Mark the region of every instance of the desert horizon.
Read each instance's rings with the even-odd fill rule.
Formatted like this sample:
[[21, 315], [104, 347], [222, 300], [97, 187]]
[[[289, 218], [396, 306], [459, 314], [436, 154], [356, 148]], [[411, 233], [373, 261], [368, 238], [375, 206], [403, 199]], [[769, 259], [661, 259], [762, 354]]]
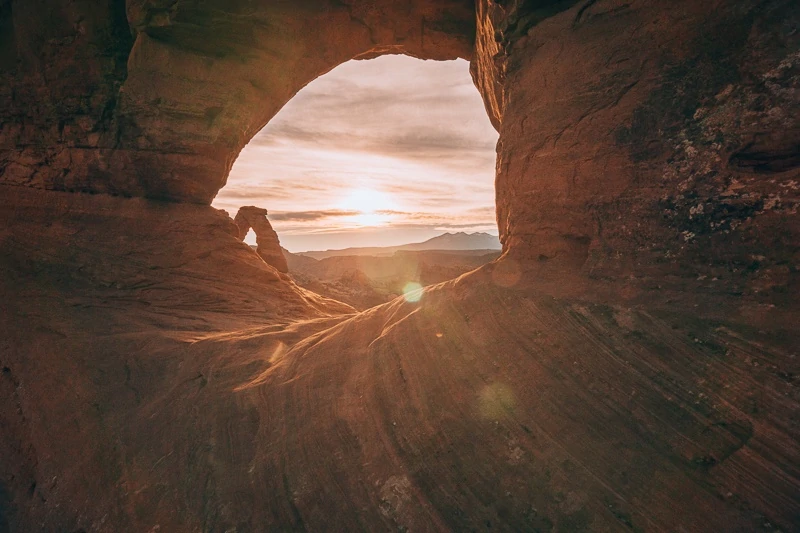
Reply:
[[[389, 247], [393, 247], [419, 243], [442, 236], [463, 233], [467, 235], [489, 235], [493, 237], [498, 237], [497, 233], [490, 230], [469, 232], [447, 231], [435, 228], [390, 228], [378, 227], [374, 228], [362, 229], [357, 232], [333, 232], [321, 236], [314, 234], [308, 244], [303, 244], [303, 237], [296, 235], [294, 239], [290, 238], [288, 242], [301, 243], [293, 245], [291, 249], [285, 245], [285, 241], [282, 237], [283, 232], [276, 229], [282, 246], [292, 253], [300, 253], [344, 250], [350, 248]], [[249, 230], [244, 239], [248, 245], [257, 245], [255, 231]], [[311, 247], [314, 245], [322, 246], [318, 248]]]

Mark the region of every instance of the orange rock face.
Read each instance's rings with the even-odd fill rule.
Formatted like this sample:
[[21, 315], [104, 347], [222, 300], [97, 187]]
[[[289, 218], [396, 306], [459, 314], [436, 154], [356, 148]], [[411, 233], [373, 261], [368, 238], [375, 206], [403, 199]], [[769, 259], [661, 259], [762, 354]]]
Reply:
[[[791, 265], [800, 264], [797, 186], [800, 169], [800, 114], [791, 111], [798, 106], [798, 34], [793, 30], [800, 16], [795, 2], [739, 3], [734, 10], [715, 2], [637, 3], [610, 1], [585, 3], [542, 20], [544, 13], [490, 3], [482, 6], [480, 28], [493, 28], [501, 43], [494, 45], [479, 34], [475, 71], [488, 105], [501, 119], [496, 182], [498, 224], [505, 249], [543, 275], [569, 267], [595, 280], [628, 279], [653, 287], [688, 286], [700, 292], [737, 292], [765, 306], [786, 301], [783, 296], [799, 290]], [[501, 78], [501, 89], [489, 89]]]
[[426, 59], [470, 58], [474, 33], [474, 9], [471, 0], [454, 0], [266, 2], [192, 1], [114, 1], [101, 8], [62, 0], [48, 0], [37, 3], [5, 2], [0, 15], [0, 101], [5, 102], [0, 119], [0, 163], [2, 183], [57, 190], [94, 192], [209, 203], [219, 190], [240, 150], [296, 92], [321, 74], [350, 59], [399, 52]]
[[[792, 531], [800, 518], [799, 358], [798, 92], [800, 88], [800, 5], [791, 0], [689, 1], [375, 1], [250, 2], [169, 0], [108, 2], [102, 6], [58, 0], [0, 1], [0, 414], [0, 531], [516, 530], [523, 531]], [[428, 288], [418, 301], [398, 300], [361, 312], [298, 287], [241, 244], [239, 226], [209, 205], [241, 147], [306, 83], [345, 60], [393, 52], [435, 59], [471, 57], [473, 77], [500, 136], [496, 179], [498, 224], [505, 251], [500, 259], [460, 278]]]

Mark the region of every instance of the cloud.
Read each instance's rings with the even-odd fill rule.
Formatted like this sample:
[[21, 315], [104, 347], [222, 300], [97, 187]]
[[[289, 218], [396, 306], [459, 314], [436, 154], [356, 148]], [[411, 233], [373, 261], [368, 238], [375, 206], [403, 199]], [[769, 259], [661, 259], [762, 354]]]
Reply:
[[295, 124], [275, 129], [267, 136], [256, 138], [254, 144], [264, 146], [276, 146], [288, 144], [302, 144], [315, 147], [324, 146], [328, 149], [367, 152], [385, 156], [416, 159], [423, 158], [453, 158], [452, 161], [440, 160], [442, 164], [458, 164], [466, 160], [479, 159], [493, 163], [496, 139], [481, 137], [443, 128], [431, 129], [421, 129], [416, 125], [393, 123], [391, 131], [384, 129], [353, 131], [324, 131], [317, 128], [304, 128], [302, 124]]
[[221, 196], [228, 199], [277, 198], [296, 198], [301, 194], [306, 192], [315, 193], [328, 193], [331, 189], [331, 184], [319, 185], [315, 185], [304, 183], [299, 180], [271, 180], [266, 178], [267, 183], [263, 183], [259, 181], [232, 183], [227, 186]]
[[448, 166], [478, 159], [493, 162], [497, 136], [485, 114], [483, 103], [467, 72], [466, 62], [445, 62], [438, 65], [402, 57], [387, 57], [372, 61], [374, 71], [369, 74], [364, 61], [345, 64], [307, 86], [251, 141], [256, 145], [273, 146], [289, 143], [318, 147], [322, 145], [338, 150], [360, 151], [400, 158], [421, 159], [438, 159], [438, 164]]
[[278, 187], [265, 187], [261, 186], [255, 187], [237, 186], [225, 191], [223, 197], [228, 200], [248, 200], [254, 198], [291, 198], [292, 194], [291, 190]]
[[304, 222], [321, 220], [331, 218], [354, 216], [358, 215], [362, 212], [353, 210], [323, 210], [321, 211], [284, 212], [269, 213], [269, 219], [273, 221], [292, 221], [296, 222], [300, 221]]

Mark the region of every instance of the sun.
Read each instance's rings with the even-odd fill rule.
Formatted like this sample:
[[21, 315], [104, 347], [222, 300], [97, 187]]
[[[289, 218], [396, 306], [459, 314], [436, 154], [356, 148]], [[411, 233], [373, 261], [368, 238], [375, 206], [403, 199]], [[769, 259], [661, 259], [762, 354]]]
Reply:
[[347, 193], [338, 204], [339, 208], [346, 211], [354, 211], [358, 213], [345, 218], [359, 226], [379, 226], [390, 222], [393, 218], [392, 214], [387, 212], [393, 210], [394, 204], [389, 196], [382, 192], [369, 189], [356, 189]]
[[387, 210], [391, 208], [392, 204], [391, 200], [388, 195], [379, 191], [368, 189], [356, 189], [348, 192], [339, 204], [342, 209], [360, 211], [364, 213], [373, 213], [376, 211]]

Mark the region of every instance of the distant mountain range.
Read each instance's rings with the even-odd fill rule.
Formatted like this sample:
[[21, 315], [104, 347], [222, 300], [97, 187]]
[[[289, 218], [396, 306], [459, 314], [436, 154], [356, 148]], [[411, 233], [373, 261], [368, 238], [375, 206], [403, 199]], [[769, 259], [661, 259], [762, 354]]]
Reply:
[[469, 250], [492, 251], [501, 250], [501, 244], [498, 237], [484, 232], [469, 233], [458, 232], [456, 233], [446, 233], [422, 242], [389, 247], [357, 247], [338, 250], [314, 251], [303, 252], [296, 254], [317, 259], [339, 256], [373, 256], [377, 257], [390, 256], [399, 251], [425, 251], [434, 250], [445, 251], [452, 250], [465, 251]]

